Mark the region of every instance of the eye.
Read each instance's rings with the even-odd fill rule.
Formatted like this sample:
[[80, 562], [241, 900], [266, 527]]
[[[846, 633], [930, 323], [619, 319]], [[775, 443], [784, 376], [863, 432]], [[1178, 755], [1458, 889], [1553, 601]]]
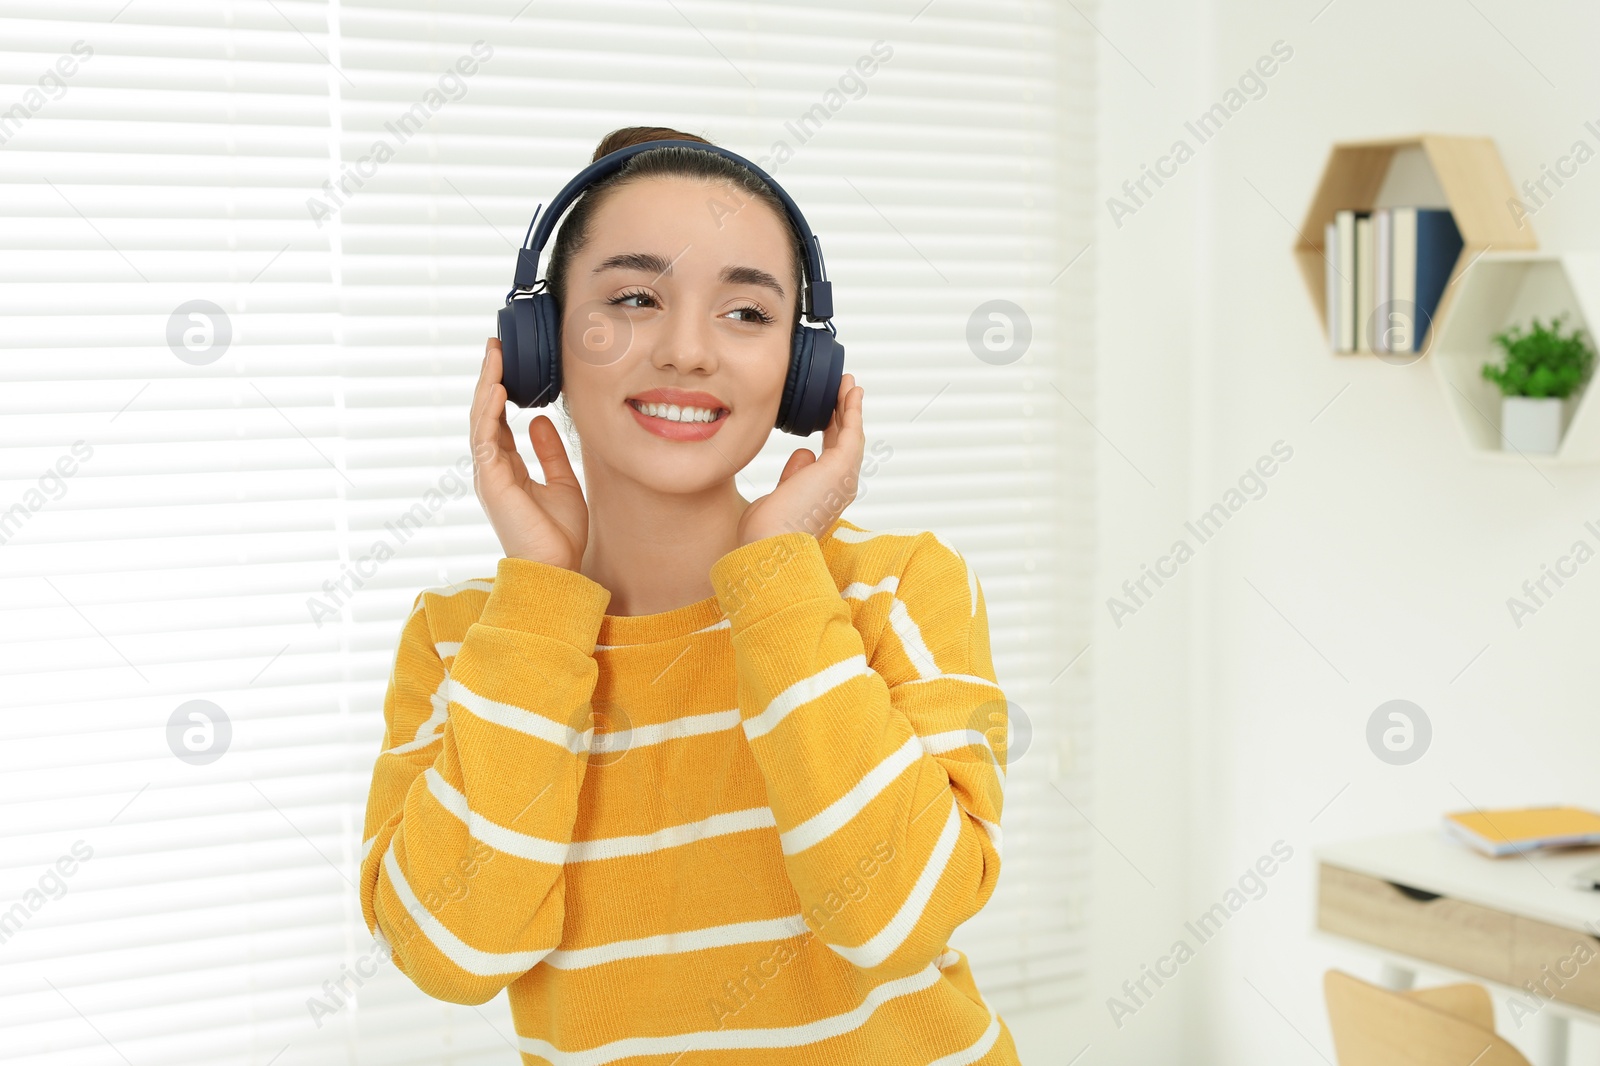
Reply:
[[[607, 300], [608, 305], [624, 304], [630, 300], [641, 299], [650, 301], [649, 306], [659, 306], [651, 293], [641, 290], [636, 290], [622, 293]], [[625, 304], [631, 307], [641, 307], [637, 304]]]
[[761, 324], [767, 324], [773, 322], [773, 317], [757, 305], [752, 304], [733, 309], [729, 314], [736, 314], [743, 313], [752, 316], [739, 320], [746, 322]]

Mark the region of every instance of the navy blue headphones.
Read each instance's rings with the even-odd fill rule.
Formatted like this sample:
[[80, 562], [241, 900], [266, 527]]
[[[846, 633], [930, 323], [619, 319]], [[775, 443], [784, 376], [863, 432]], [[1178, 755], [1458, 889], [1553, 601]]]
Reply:
[[502, 380], [509, 401], [521, 407], [541, 407], [554, 401], [561, 392], [560, 309], [544, 278], [536, 281], [540, 255], [564, 212], [590, 185], [618, 171], [629, 158], [641, 152], [664, 147], [679, 147], [714, 153], [742, 165], [766, 182], [782, 203], [804, 242], [806, 279], [802, 287], [802, 312], [809, 321], [825, 323], [825, 329], [794, 324], [788, 373], [776, 421], [777, 429], [803, 437], [826, 428], [833, 414], [842, 375], [844, 351], [832, 322], [831, 283], [826, 280], [820, 245], [795, 202], [768, 174], [746, 159], [726, 149], [696, 141], [673, 139], [648, 141], [617, 150], [592, 163], [569, 182], [548, 206], [537, 210], [518, 258], [513, 287], [498, 314], [497, 335], [502, 344]]

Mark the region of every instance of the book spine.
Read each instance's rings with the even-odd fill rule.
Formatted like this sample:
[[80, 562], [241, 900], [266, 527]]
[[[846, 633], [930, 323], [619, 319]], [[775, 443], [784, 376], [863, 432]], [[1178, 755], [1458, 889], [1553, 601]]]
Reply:
[[1336, 223], [1331, 221], [1325, 225], [1324, 242], [1325, 274], [1325, 312], [1327, 336], [1331, 350], [1338, 350], [1339, 344], [1340, 302], [1340, 277], [1338, 261], [1338, 232]]
[[1340, 265], [1340, 308], [1339, 339], [1335, 350], [1341, 352], [1353, 351], [1355, 308], [1354, 269], [1355, 255], [1355, 234], [1354, 211], [1346, 209], [1336, 212], [1336, 221], [1338, 232], [1338, 258]]
[[1390, 350], [1389, 341], [1392, 319], [1392, 211], [1384, 207], [1374, 211], [1375, 257], [1375, 288], [1374, 305], [1376, 319], [1373, 324], [1370, 342], [1374, 352], [1386, 352]]
[[1356, 212], [1355, 260], [1356, 290], [1355, 350], [1359, 352], [1371, 352], [1370, 339], [1374, 306], [1374, 254], [1371, 212]]
[[1460, 234], [1449, 211], [1440, 209], [1417, 209], [1417, 288], [1415, 300], [1418, 310], [1415, 344], [1414, 350], [1422, 350], [1424, 328], [1435, 316], [1463, 245]]

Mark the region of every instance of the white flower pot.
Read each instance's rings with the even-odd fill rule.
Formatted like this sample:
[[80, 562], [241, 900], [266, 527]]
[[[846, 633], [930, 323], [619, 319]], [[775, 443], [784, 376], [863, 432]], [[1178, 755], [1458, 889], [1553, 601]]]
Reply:
[[1501, 424], [1502, 450], [1538, 454], [1556, 454], [1571, 412], [1574, 398], [1503, 396]]

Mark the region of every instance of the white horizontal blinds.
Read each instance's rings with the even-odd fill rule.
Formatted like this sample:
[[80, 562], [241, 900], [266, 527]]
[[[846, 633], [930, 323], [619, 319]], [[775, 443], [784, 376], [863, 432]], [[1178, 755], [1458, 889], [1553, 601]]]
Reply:
[[[957, 934], [999, 1010], [1069, 994], [1082, 965], [1068, 903], [1082, 888], [1083, 825], [1042, 780], [1067, 728], [1081, 722], [1080, 665], [1051, 685], [1081, 631], [1087, 597], [1088, 439], [1051, 387], [1088, 397], [1088, 350], [1058, 346], [1058, 335], [1087, 336], [1087, 271], [1050, 280], [1075, 251], [1058, 238], [1090, 170], [1085, 137], [1061, 138], [1088, 110], [1088, 87], [1066, 93], [1054, 38], [1088, 62], [1076, 21], [1058, 28], [1050, 6], [937, 2], [919, 14], [899, 4], [530, 4], [451, 5], [137, 0], [108, 24], [114, 4], [0, 4], [0, 107], [20, 98], [81, 38], [94, 52], [0, 135], [0, 308], [0, 505], [27, 511], [0, 551], [0, 907], [38, 899], [0, 944], [0, 1062], [47, 1062], [448, 1062], [511, 1062], [504, 999], [475, 1009], [432, 1002], [386, 965], [362, 987], [359, 1010], [323, 987], [373, 962], [351, 884], [386, 675], [404, 616], [418, 588], [492, 573], [498, 547], [455, 463], [465, 452], [466, 399], [531, 210], [584, 164], [602, 132], [634, 122], [679, 125], [758, 158], [782, 137], [798, 150], [772, 167], [822, 233], [851, 364], [871, 389], [870, 439], [892, 447], [849, 514], [862, 525], [934, 527], [965, 553], [985, 582], [997, 669], [1035, 728], [1007, 795], [1005, 874], [991, 905]], [[970, 310], [994, 297], [1027, 307], [1035, 334], [1028, 355], [1005, 367], [978, 362], [964, 339]], [[192, 699], [214, 701], [232, 723], [227, 753], [203, 766], [181, 762], [168, 747], [167, 720]], [[787, 129], [881, 39], [895, 50], [804, 142]], [[740, 486], [763, 493], [797, 440], [778, 435]], [[224, 312], [175, 322], [177, 356], [166, 339], [174, 309], [199, 299]], [[200, 350], [226, 316], [232, 339], [212, 363]]]
[[[1064, 404], [1052, 381], [1083, 407], [1092, 395], [1089, 349], [1057, 338], [1087, 336], [1090, 273], [1082, 262], [1060, 276], [1091, 228], [1084, 193], [1092, 176], [1088, 34], [1047, 4], [907, 3], [593, 3], [577, 6], [487, 4], [443, 7], [340, 0], [341, 55], [352, 85], [341, 85], [343, 167], [355, 173], [338, 215], [350, 473], [364, 487], [352, 509], [350, 552], [369, 551], [384, 535], [372, 524], [410, 509], [464, 450], [465, 403], [531, 213], [586, 164], [601, 134], [625, 124], [662, 124], [702, 134], [765, 164], [799, 201], [823, 242], [850, 364], [869, 389], [869, 441], [883, 456], [849, 515], [870, 528], [933, 527], [964, 552], [983, 579], [999, 676], [1032, 725], [1031, 748], [1014, 768], [1005, 815], [1005, 869], [994, 899], [955, 939], [974, 959], [982, 989], [1002, 1012], [1063, 999], [1082, 989], [1084, 954], [1079, 923], [1089, 828], [1048, 779], [1086, 718], [1085, 660], [1060, 675], [1088, 633], [1092, 430]], [[395, 625], [419, 583], [490, 575], [497, 551], [470, 497], [442, 504], [439, 517], [356, 596], [352, 668], [370, 695], [351, 706], [355, 729], [375, 735]], [[970, 313], [997, 297], [1025, 307], [1034, 334], [1026, 355], [1007, 366], [979, 361], [965, 339]], [[747, 499], [766, 492], [798, 439], [779, 434], [739, 480]], [[387, 985], [362, 999], [360, 1017], [403, 1020], [415, 997]], [[463, 56], [470, 60], [414, 130], [399, 123]], [[1056, 782], [1081, 808], [1086, 790], [1081, 775]], [[863, 56], [871, 70], [828, 97]], [[511, 411], [521, 447], [532, 411]], [[772, 155], [778, 140], [794, 150], [788, 159]]]
[[[263, 1062], [293, 1043], [292, 1062], [343, 1061], [343, 1050], [312, 1025], [304, 1000], [352, 954], [347, 901], [353, 895], [354, 753], [372, 745], [347, 727], [347, 668], [336, 639], [308, 623], [304, 593], [337, 565], [348, 510], [331, 248], [302, 205], [329, 172], [332, 105], [326, 4], [140, 0], [129, 6], [56, 0], [0, 8], [0, 146], [0, 307], [0, 512], [11, 518], [0, 554], [0, 1026], [0, 1061], [63, 1064]], [[208, 764], [183, 763], [168, 746], [168, 718], [196, 698], [221, 707], [232, 729], [226, 752]], [[81, 63], [69, 75], [47, 76], [80, 40]], [[186, 729], [204, 746], [204, 720], [179, 722]]]

